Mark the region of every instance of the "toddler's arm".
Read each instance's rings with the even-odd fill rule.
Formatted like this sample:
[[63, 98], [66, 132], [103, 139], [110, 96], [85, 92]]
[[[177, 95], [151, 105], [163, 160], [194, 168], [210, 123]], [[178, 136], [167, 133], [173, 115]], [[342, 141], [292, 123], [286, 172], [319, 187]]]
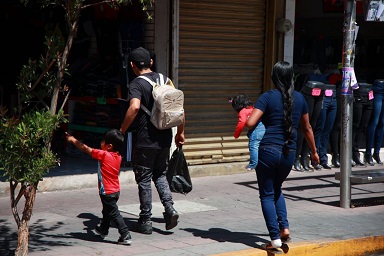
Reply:
[[93, 154], [92, 153], [92, 148], [91, 148], [83, 143], [79, 141], [74, 137], [66, 132], [66, 134], [65, 132], [67, 142], [74, 144], [75, 146], [83, 152], [89, 155]]

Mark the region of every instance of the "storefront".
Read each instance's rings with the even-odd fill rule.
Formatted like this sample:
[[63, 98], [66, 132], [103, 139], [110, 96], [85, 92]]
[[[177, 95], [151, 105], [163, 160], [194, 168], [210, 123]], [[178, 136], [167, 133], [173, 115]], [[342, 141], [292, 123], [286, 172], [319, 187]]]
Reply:
[[[127, 82], [133, 78], [131, 71], [126, 72], [126, 57], [130, 50], [138, 46], [143, 46], [154, 53], [155, 64], [154, 69], [171, 77], [179, 88], [185, 92], [186, 132], [187, 141], [184, 150], [190, 164], [198, 164], [243, 161], [247, 161], [249, 157], [246, 130], [237, 141], [232, 137], [238, 119], [227, 98], [240, 93], [247, 94], [254, 102], [266, 87], [265, 78], [265, 58], [270, 63], [274, 62], [276, 47], [274, 21], [277, 9], [284, 9], [284, 1], [274, 1], [256, 0], [248, 1], [232, 0], [216, 1], [177, 0], [171, 1], [158, 1], [153, 10], [148, 10], [154, 19], [148, 20], [143, 12], [137, 6], [111, 10], [107, 5], [97, 6], [82, 13], [79, 29], [70, 55], [71, 75], [67, 82], [72, 88], [68, 110], [71, 115], [68, 127], [90, 141], [98, 141], [95, 137], [106, 129], [118, 126], [119, 122], [116, 113], [116, 97], [124, 97]], [[11, 18], [16, 20], [28, 10], [9, 0], [4, 6], [4, 27], [9, 27]], [[41, 32], [48, 26], [64, 21], [56, 19], [61, 15], [39, 15], [27, 17], [38, 22], [24, 21], [28, 24], [40, 24], [38, 28]], [[14, 14], [15, 4], [19, 12]], [[268, 36], [268, 30], [272, 30], [272, 36]], [[15, 30], [20, 27], [12, 26]], [[6, 58], [12, 58], [11, 54]]]
[[[302, 0], [296, 0], [294, 55], [293, 61], [297, 68], [298, 73], [308, 73], [312, 72], [319, 67], [323, 67], [326, 72], [338, 72], [337, 64], [342, 62], [343, 54], [343, 38], [344, 8], [343, 1], [327, 1], [327, 0], [311, 2]], [[356, 18], [356, 26], [358, 26], [358, 33], [356, 39], [356, 43], [354, 65], [357, 78], [359, 82], [372, 83], [375, 79], [384, 77], [384, 62], [382, 61], [384, 57], [384, 22], [365, 20], [366, 11], [363, 7], [363, 1], [357, 1]]]
[[237, 122], [237, 117], [228, 100], [229, 97], [242, 93], [247, 94], [254, 102], [262, 91], [263, 80], [265, 37], [266, 4], [264, 0], [240, 1], [206, 1], [180, 1], [176, 15], [178, 33], [176, 42], [178, 46], [176, 54], [177, 63], [174, 68], [177, 79], [178, 87], [184, 91], [185, 95], [186, 126], [185, 130], [187, 141], [184, 150], [190, 164], [198, 164], [223, 162], [244, 161], [249, 157], [247, 143], [246, 130], [241, 138], [236, 141], [233, 137], [234, 129]]

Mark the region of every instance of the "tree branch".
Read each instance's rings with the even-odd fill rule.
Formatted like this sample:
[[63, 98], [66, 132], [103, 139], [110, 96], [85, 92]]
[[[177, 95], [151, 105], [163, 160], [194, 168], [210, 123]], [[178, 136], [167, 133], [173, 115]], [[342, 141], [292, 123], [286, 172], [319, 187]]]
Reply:
[[66, 96], [65, 97], [63, 102], [60, 108], [61, 111], [64, 107], [67, 101], [71, 91], [71, 90], [70, 88]]
[[117, 1], [113, 0], [106, 0], [98, 2], [85, 5], [82, 6], [81, 9], [84, 9], [89, 7], [98, 5], [106, 3], [116, 3], [114, 4], [118, 5]]
[[46, 73], [47, 73], [50, 68], [51, 70], [51, 68], [55, 62], [55, 60], [52, 60], [51, 62], [46, 68], [40, 75], [39, 77], [35, 82], [31, 88], [30, 90], [29, 88], [29, 92], [32, 92], [41, 81]]
[[18, 213], [17, 208], [15, 204], [15, 190], [18, 184], [18, 181], [13, 179], [10, 179], [10, 184], [11, 192], [10, 190], [11, 207], [14, 218], [16, 223], [18, 227], [19, 228], [21, 224], [20, 222], [20, 218]]

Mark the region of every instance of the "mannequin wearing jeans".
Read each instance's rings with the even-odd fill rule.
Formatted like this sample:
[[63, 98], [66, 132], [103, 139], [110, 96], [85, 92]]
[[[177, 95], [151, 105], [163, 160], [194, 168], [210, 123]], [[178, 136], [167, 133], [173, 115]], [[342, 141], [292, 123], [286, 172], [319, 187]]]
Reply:
[[360, 142], [361, 140], [367, 132], [368, 125], [372, 111], [373, 105], [373, 99], [370, 98], [370, 95], [372, 95], [372, 84], [363, 83], [359, 83], [359, 88], [353, 91], [354, 98], [353, 107], [353, 116], [352, 139], [352, 154], [353, 160], [357, 165], [364, 166], [364, 162], [360, 158]]
[[315, 142], [318, 149], [318, 153], [320, 158], [320, 165], [315, 169], [321, 169], [322, 166], [325, 169], [331, 169], [332, 167], [328, 165], [327, 152], [327, 147], [329, 140], [330, 133], [333, 127], [336, 116], [337, 105], [336, 96], [336, 90], [335, 85], [324, 84], [324, 93], [323, 106], [316, 124], [314, 135], [315, 137]]
[[373, 90], [373, 109], [367, 131], [366, 138], [366, 143], [365, 162], [372, 166], [374, 165], [372, 158], [372, 147], [374, 146], [373, 158], [378, 164], [382, 164], [379, 156], [380, 150], [382, 144], [384, 131], [384, 79], [378, 79], [374, 81]]
[[[308, 81], [302, 89], [301, 91], [306, 101], [308, 106], [309, 112], [308, 111], [311, 126], [315, 129], [317, 120], [320, 114], [322, 107], [323, 98], [323, 94], [321, 90], [324, 84], [322, 82], [312, 81]], [[297, 145], [296, 158], [294, 163], [294, 167], [296, 171], [310, 171], [309, 164], [309, 156], [310, 150], [307, 142], [304, 138], [304, 135], [301, 129], [298, 130]]]
[[332, 163], [334, 167], [340, 167], [340, 161], [339, 157], [340, 149], [340, 142], [341, 122], [341, 99], [342, 101], [341, 94], [341, 81], [336, 84], [336, 98], [337, 104], [335, 121], [331, 132], [329, 141], [332, 155]]

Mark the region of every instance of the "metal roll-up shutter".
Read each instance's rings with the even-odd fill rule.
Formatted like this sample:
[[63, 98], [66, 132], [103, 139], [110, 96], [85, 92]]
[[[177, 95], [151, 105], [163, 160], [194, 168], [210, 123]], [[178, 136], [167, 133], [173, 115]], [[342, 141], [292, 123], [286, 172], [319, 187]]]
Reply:
[[178, 85], [185, 95], [186, 126], [185, 130], [187, 141], [184, 150], [189, 163], [194, 164], [239, 161], [244, 161], [249, 158], [246, 131], [242, 133], [242, 137], [236, 141], [232, 136], [237, 122], [237, 117], [227, 97], [242, 93], [246, 94], [255, 102], [261, 93], [263, 77], [264, 43], [265, 25], [265, 0], [242, 1], [238, 0], [181, 0], [179, 6], [179, 52]]

